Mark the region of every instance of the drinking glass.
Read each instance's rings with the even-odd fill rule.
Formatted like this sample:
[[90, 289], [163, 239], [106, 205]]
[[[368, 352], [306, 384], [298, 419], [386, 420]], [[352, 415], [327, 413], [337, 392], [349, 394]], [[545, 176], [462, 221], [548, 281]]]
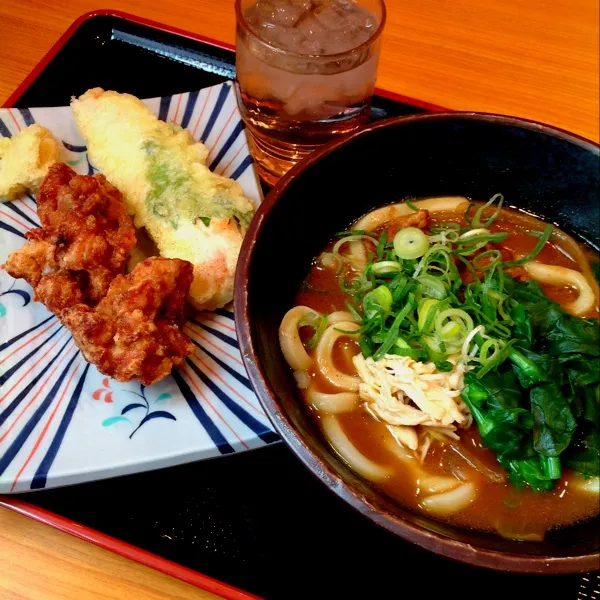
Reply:
[[326, 141], [354, 130], [367, 121], [370, 111], [380, 50], [380, 41], [386, 14], [384, 0], [236, 0], [237, 25], [236, 62], [238, 104], [248, 131], [251, 148], [262, 178], [272, 185], [296, 163]]

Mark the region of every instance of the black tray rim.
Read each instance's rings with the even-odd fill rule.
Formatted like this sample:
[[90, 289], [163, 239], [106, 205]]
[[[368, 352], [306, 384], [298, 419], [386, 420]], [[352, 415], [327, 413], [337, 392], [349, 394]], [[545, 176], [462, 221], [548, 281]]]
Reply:
[[[5, 108], [12, 108], [20, 99], [41, 73], [50, 63], [66, 43], [81, 26], [89, 20], [99, 17], [113, 17], [131, 22], [212, 46], [221, 49], [235, 52], [235, 45], [221, 41], [136, 15], [122, 11], [111, 9], [99, 9], [85, 13], [76, 19], [55, 43], [9, 97], [4, 102], [0, 107]], [[405, 104], [430, 112], [447, 112], [451, 109], [435, 104], [410, 97], [380, 88], [375, 88], [375, 95], [397, 102]]]

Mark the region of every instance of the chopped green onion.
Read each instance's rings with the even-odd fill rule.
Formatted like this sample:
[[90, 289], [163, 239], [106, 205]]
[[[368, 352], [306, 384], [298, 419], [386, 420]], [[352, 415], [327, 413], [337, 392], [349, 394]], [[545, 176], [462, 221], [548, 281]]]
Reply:
[[462, 309], [450, 308], [439, 312], [435, 319], [434, 326], [434, 330], [437, 336], [440, 340], [451, 344], [460, 348], [467, 336], [474, 328], [474, 324], [472, 319], [468, 313]]
[[469, 215], [471, 209], [475, 206], [475, 202], [470, 202], [465, 211], [463, 215], [464, 220], [468, 223], [469, 227], [473, 228], [473, 222]]
[[[477, 379], [480, 379], [491, 370], [500, 365], [507, 357], [514, 342], [514, 339], [511, 342], [505, 343], [499, 340], [495, 340], [486, 336], [486, 341], [481, 343], [480, 350], [480, 355], [479, 359], [482, 365], [476, 375]], [[493, 342], [486, 349], [485, 357], [482, 359], [482, 351], [484, 347], [489, 342]], [[494, 352], [491, 356], [487, 356], [487, 352], [491, 346], [494, 346]]]
[[357, 322], [362, 323], [363, 319], [362, 318], [355, 308], [348, 302], [346, 302], [346, 307], [348, 310], [352, 315]]
[[413, 203], [414, 198], [406, 198], [405, 201], [406, 205], [412, 210], [415, 212], [416, 212], [420, 209]]
[[[323, 254], [320, 259], [326, 265], [339, 265], [341, 287], [351, 297], [346, 306], [360, 326], [358, 340], [363, 355], [378, 360], [387, 354], [411, 357], [415, 360], [432, 361], [439, 370], [453, 368], [455, 355], [461, 355], [464, 362], [473, 362], [475, 377], [480, 378], [506, 360], [517, 339], [513, 334], [515, 325], [512, 317], [514, 304], [512, 280], [504, 274], [503, 267], [521, 264], [537, 255], [552, 233], [551, 225], [539, 237], [534, 250], [525, 258], [503, 264], [500, 249], [486, 250], [486, 244], [502, 242], [509, 235], [505, 232], [490, 232], [489, 227], [501, 212], [502, 196], [496, 195], [484, 205], [472, 210], [473, 203], [464, 217], [472, 226], [463, 230], [458, 222], [440, 223], [431, 228], [429, 236], [417, 228], [403, 228], [390, 240], [385, 229], [379, 234], [357, 230], [341, 232], [334, 246], [336, 254]], [[365, 244], [366, 264], [359, 268], [351, 262], [351, 251], [342, 256], [339, 251], [346, 242]], [[462, 276], [471, 274], [473, 281], [463, 283]], [[315, 321], [315, 337], [318, 329], [323, 324]]]
[[426, 331], [425, 327], [429, 320], [428, 317], [430, 312], [440, 301], [433, 299], [428, 299], [423, 301], [420, 305], [418, 309], [418, 327], [419, 331]]
[[440, 242], [444, 245], [448, 243], [453, 244], [457, 242], [460, 236], [459, 230], [453, 229], [436, 229], [435, 233], [433, 228], [431, 229], [433, 235], [428, 236], [431, 243], [436, 243]]
[[456, 243], [459, 247], [456, 251], [457, 254], [465, 255], [469, 255], [474, 253], [485, 246], [489, 243], [493, 243], [500, 242], [506, 239], [508, 235], [506, 232], [490, 233], [485, 227], [468, 231], [462, 234], [458, 239]]
[[343, 230], [333, 234], [333, 237], [342, 237], [358, 235], [364, 235], [372, 237], [377, 237], [377, 234], [375, 232], [364, 230]]
[[[488, 270], [494, 267], [501, 262], [502, 256], [499, 250], [490, 250], [482, 253], [473, 258], [472, 263], [475, 270], [479, 271], [483, 271]], [[489, 260], [489, 263], [482, 264], [485, 259]]]
[[367, 318], [374, 309], [376, 311], [380, 309], [385, 315], [390, 314], [392, 302], [392, 294], [386, 285], [380, 285], [365, 295], [363, 302], [363, 306]]
[[341, 246], [348, 242], [361, 241], [368, 241], [375, 244], [377, 239], [367, 234], [358, 234], [348, 235], [337, 241], [334, 245], [332, 249], [332, 253], [339, 253]]
[[530, 235], [540, 236], [536, 245], [530, 253], [523, 258], [502, 263], [502, 267], [507, 268], [521, 265], [531, 261], [537, 256], [551, 236], [553, 229], [553, 225], [548, 224], [542, 234], [535, 232], [529, 232]]
[[[481, 347], [479, 353], [479, 358], [482, 365], [486, 366], [496, 358], [501, 349], [501, 342], [498, 340], [490, 338], [485, 341]], [[493, 350], [492, 354], [488, 356], [490, 349], [494, 349]]]
[[431, 275], [426, 275], [418, 276], [417, 281], [420, 285], [420, 292], [425, 296], [437, 299], [443, 299], [447, 294], [447, 289], [443, 282]]
[[439, 336], [442, 340], [446, 341], [456, 336], [460, 333], [460, 326], [457, 322], [453, 321], [449, 321], [444, 325], [440, 331]]
[[448, 372], [453, 370], [455, 366], [452, 362], [446, 360], [444, 361], [440, 361], [436, 362], [436, 369], [440, 372]]
[[307, 312], [298, 322], [299, 327], [307, 326], [313, 329], [314, 333], [304, 344], [307, 349], [312, 349], [316, 346], [325, 330], [327, 327], [327, 315], [320, 316], [313, 312]]
[[449, 221], [451, 222], [442, 222], [437, 225], [430, 228], [431, 233], [440, 233], [443, 231], [447, 231], [452, 230], [458, 232], [460, 229], [460, 223]]
[[402, 270], [402, 266], [399, 262], [395, 261], [382, 261], [372, 264], [372, 271], [375, 275], [379, 276], [401, 272]]
[[451, 250], [447, 245], [437, 244], [430, 247], [428, 251], [423, 256], [416, 267], [413, 274], [413, 278], [418, 278], [422, 271], [427, 272], [431, 265], [436, 263], [441, 265], [443, 260], [445, 267], [441, 272], [444, 274], [449, 274], [453, 267], [455, 268], [451, 254]]
[[384, 230], [381, 236], [377, 245], [376, 252], [378, 259], [381, 259], [385, 250], [387, 242], [387, 232], [388, 231]]
[[512, 324], [513, 322], [511, 317], [504, 309], [504, 304], [505, 296], [498, 292], [494, 290], [488, 290], [487, 293], [488, 297], [492, 298], [496, 303], [496, 307], [501, 317], [506, 321]]
[[398, 337], [395, 342], [394, 345], [399, 348], [404, 349], [410, 349], [410, 347], [406, 341], [400, 337]]
[[361, 352], [365, 358], [371, 357], [373, 353], [373, 349], [372, 345], [369, 341], [363, 334], [359, 338], [359, 345]]
[[377, 351], [373, 355], [373, 360], [378, 360], [383, 356], [391, 349], [398, 337], [398, 333], [401, 323], [414, 306], [414, 299], [409, 299], [409, 300], [402, 310], [397, 314], [388, 332], [384, 341]]
[[340, 277], [339, 282], [340, 288], [346, 293], [353, 296], [358, 296], [365, 293], [373, 287], [371, 282], [365, 277], [364, 273], [360, 273], [348, 282], [345, 277]]
[[[475, 213], [472, 219], [468, 221], [472, 228], [489, 227], [496, 220], [500, 213], [504, 199], [503, 194], [495, 194], [490, 200], [481, 206], [479, 208]], [[494, 204], [498, 199], [498, 202], [493, 213], [487, 220], [483, 221], [482, 220], [485, 210]], [[471, 203], [467, 209], [467, 214], [474, 204]]]
[[398, 231], [394, 238], [394, 249], [399, 258], [406, 260], [416, 259], [421, 257], [426, 253], [430, 246], [429, 238], [419, 229], [414, 227], [407, 227]]
[[471, 238], [483, 235], [485, 236], [490, 234], [489, 230], [484, 228], [478, 228], [476, 229], [471, 229], [464, 233], [460, 235], [458, 243], [461, 244], [466, 243], [470, 243], [470, 238]]
[[494, 243], [504, 241], [508, 236], [507, 232], [490, 233], [486, 228], [476, 229], [470, 230], [460, 235], [456, 243], [459, 245], [465, 245], [482, 242], [482, 241]]
[[323, 267], [330, 269], [336, 268], [338, 275], [343, 265], [343, 258], [338, 254], [330, 252], [324, 252], [319, 256], [319, 261]]

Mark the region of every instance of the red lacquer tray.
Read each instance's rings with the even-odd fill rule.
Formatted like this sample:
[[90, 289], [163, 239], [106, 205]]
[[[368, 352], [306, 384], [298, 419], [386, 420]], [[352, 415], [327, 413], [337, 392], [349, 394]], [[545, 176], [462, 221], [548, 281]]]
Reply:
[[[399, 591], [397, 578], [407, 574], [435, 573], [436, 581], [470, 582], [461, 592], [464, 598], [479, 598], [482, 589], [492, 589], [513, 599], [544, 595], [559, 598], [576, 597], [581, 581], [575, 577], [538, 578], [483, 571], [434, 556], [391, 536], [360, 517], [313, 479], [282, 444], [277, 443], [255, 451], [149, 473], [16, 496], [0, 496], [1, 505], [231, 600], [258, 598], [380, 598]], [[155, 97], [203, 88], [235, 77], [233, 48], [226, 44], [120, 12], [98, 11], [84, 15], [74, 23], [5, 103], [6, 107], [67, 106], [71, 97], [95, 86], [132, 93], [140, 97]], [[374, 119], [443, 109], [437, 106], [378, 90], [373, 109]], [[389, 573], [393, 579], [372, 576], [366, 566], [376, 561], [379, 573]], [[437, 597], [440, 591], [429, 585], [420, 597]]]

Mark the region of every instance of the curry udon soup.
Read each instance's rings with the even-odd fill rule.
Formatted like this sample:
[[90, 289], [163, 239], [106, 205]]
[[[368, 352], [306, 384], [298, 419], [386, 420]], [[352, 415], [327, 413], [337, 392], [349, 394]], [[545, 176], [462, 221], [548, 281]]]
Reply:
[[503, 208], [501, 194], [483, 204], [456, 197], [408, 201], [374, 210], [356, 222], [350, 230], [339, 233], [313, 263], [292, 307], [280, 325], [280, 345], [303, 397], [332, 447], [355, 471], [405, 506], [458, 525], [496, 532], [509, 539], [541, 540], [546, 531], [596, 515], [599, 507], [599, 436], [598, 425], [600, 346], [598, 314], [597, 256], [560, 230], [526, 214]]

